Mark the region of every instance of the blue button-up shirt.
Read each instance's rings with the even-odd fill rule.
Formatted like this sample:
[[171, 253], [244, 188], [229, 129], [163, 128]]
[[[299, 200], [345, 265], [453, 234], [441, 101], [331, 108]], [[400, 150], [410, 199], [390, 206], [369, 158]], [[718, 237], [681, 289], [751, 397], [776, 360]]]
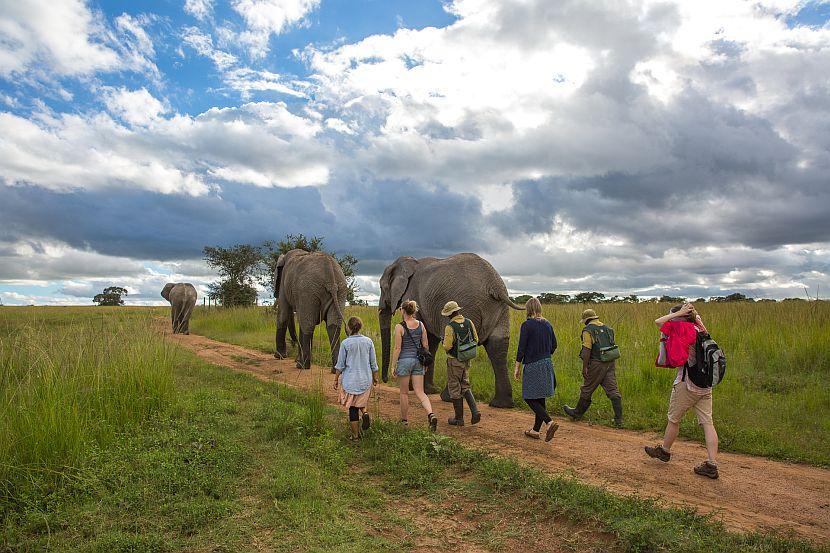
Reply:
[[348, 337], [341, 342], [337, 361], [335, 368], [341, 375], [341, 386], [346, 393], [358, 395], [367, 391], [372, 386], [372, 373], [378, 371], [374, 344], [370, 338], [359, 334]]

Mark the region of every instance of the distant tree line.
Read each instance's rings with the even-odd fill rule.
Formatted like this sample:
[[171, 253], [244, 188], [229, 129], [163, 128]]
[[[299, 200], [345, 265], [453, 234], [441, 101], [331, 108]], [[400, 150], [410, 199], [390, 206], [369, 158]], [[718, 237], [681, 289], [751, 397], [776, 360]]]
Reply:
[[[633, 294], [625, 296], [616, 295], [609, 297], [600, 292], [584, 292], [572, 295], [544, 292], [536, 296], [542, 304], [573, 304], [598, 303], [685, 303], [689, 298], [667, 295], [646, 299], [642, 299]], [[734, 293], [726, 296], [717, 296], [709, 298], [709, 302], [751, 302], [755, 300], [740, 293]], [[533, 296], [525, 294], [512, 298], [515, 303], [523, 304]], [[707, 302], [706, 298], [696, 298], [693, 303], [703, 303]], [[791, 298], [783, 301], [803, 301], [796, 298]], [[758, 302], [775, 301], [774, 300], [763, 299]]]
[[332, 255], [342, 269], [348, 284], [347, 300], [352, 304], [365, 304], [365, 301], [355, 300], [355, 294], [358, 290], [354, 271], [358, 261], [352, 254], [337, 255], [324, 249], [324, 237], [315, 236], [307, 237], [303, 234], [292, 234], [277, 242], [269, 240], [258, 246], [247, 244], [240, 244], [229, 247], [209, 246], [204, 247], [203, 254], [206, 264], [219, 272], [220, 280], [208, 286], [208, 296], [227, 307], [255, 305], [257, 298], [256, 284], [260, 284], [275, 295], [276, 274], [278, 260], [281, 255], [296, 248], [311, 252], [323, 252]]

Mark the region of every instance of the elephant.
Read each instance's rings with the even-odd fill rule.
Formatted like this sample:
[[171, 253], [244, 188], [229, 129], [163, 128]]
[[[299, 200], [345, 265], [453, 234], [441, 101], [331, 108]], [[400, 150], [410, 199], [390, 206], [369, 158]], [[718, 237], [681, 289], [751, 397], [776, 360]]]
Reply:
[[171, 304], [171, 313], [173, 333], [189, 334], [189, 321], [197, 300], [197, 292], [194, 286], [189, 283], [167, 283], [161, 292], [161, 296]]
[[[461, 306], [463, 314], [475, 324], [482, 345], [487, 353], [495, 375], [495, 395], [489, 405], [506, 409], [513, 406], [512, 387], [507, 375], [507, 356], [510, 332], [509, 308], [524, 310], [510, 300], [504, 282], [489, 262], [474, 253], [462, 253], [444, 259], [430, 257], [418, 259], [403, 255], [386, 267], [380, 280], [379, 320], [382, 352], [382, 379], [387, 382], [390, 360], [391, 316], [404, 300], [415, 300], [419, 306], [418, 318], [424, 322], [428, 332], [429, 349], [434, 357], [449, 319], [439, 314], [447, 301], [454, 300]], [[426, 393], [436, 393], [433, 383], [434, 363], [426, 368], [424, 385]], [[449, 400], [445, 390], [441, 399]]]
[[343, 324], [343, 316], [348, 290], [348, 286], [341, 267], [331, 255], [320, 252], [308, 252], [297, 248], [281, 255], [278, 259], [274, 290], [278, 303], [275, 356], [279, 359], [287, 358], [286, 331], [290, 330], [293, 338], [294, 315], [295, 311], [299, 326], [299, 344], [296, 366], [301, 369], [309, 369], [311, 365], [311, 349], [314, 330], [319, 323], [325, 321], [331, 349], [332, 372], [339, 356], [340, 330]]

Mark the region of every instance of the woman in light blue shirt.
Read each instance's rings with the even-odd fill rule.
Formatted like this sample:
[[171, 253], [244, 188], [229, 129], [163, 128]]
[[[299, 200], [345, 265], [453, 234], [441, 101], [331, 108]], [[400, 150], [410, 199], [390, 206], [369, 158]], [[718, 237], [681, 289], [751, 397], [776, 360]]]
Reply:
[[[335, 371], [334, 389], [339, 391], [340, 404], [348, 409], [350, 426], [352, 434], [349, 439], [357, 441], [360, 437], [360, 425], [364, 431], [370, 427], [370, 419], [366, 410], [371, 394], [372, 387], [377, 385], [377, 376], [378, 368], [374, 345], [371, 339], [359, 333], [363, 325], [362, 320], [358, 317], [351, 317], [347, 323], [348, 337], [341, 342]], [[362, 425], [359, 424], [362, 418]]]

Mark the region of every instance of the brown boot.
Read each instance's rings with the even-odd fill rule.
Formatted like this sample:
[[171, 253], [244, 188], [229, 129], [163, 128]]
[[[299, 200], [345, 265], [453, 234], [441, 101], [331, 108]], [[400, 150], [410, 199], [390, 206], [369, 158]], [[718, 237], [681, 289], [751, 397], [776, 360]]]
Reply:
[[647, 446], [645, 447], [645, 451], [650, 457], [658, 459], [664, 462], [668, 462], [671, 457], [671, 453], [667, 451], [660, 445], [653, 446], [655, 447]]
[[717, 479], [719, 476], [718, 468], [717, 465], [707, 460], [694, 468], [694, 472], [699, 475], [707, 477], [711, 479]]

